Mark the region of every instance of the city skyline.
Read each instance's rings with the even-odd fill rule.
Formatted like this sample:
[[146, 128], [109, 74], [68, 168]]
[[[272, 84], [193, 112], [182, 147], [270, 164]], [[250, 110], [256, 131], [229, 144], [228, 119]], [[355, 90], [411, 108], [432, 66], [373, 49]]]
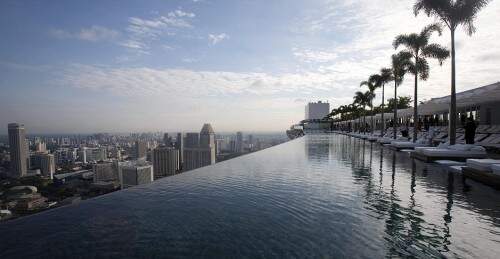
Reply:
[[[435, 20], [424, 16], [414, 17], [411, 8], [413, 1], [311, 1], [278, 1], [271, 3], [260, 1], [184, 1], [150, 1], [146, 3], [130, 2], [123, 6], [107, 1], [89, 3], [4, 1], [0, 4], [1, 24], [4, 39], [0, 44], [0, 87], [4, 93], [0, 96], [0, 125], [16, 122], [28, 125], [31, 133], [88, 133], [97, 132], [192, 131], [207, 120], [216, 125], [218, 132], [237, 131], [282, 131], [303, 117], [303, 108], [306, 103], [321, 100], [339, 105], [351, 102], [353, 93], [359, 89], [359, 82], [381, 66], [388, 66], [390, 54], [395, 52], [391, 44], [393, 38], [400, 33], [415, 32]], [[500, 44], [494, 37], [499, 22], [495, 15], [500, 11], [500, 3], [494, 0], [476, 19], [477, 32], [470, 38], [461, 30], [457, 30], [457, 50], [460, 54], [457, 61], [457, 90], [464, 90], [499, 81], [494, 69], [500, 65]], [[432, 70], [429, 80], [421, 83], [421, 100], [449, 94], [450, 62], [446, 60], [442, 68], [431, 62]], [[402, 95], [412, 96], [412, 81], [408, 80], [398, 89]], [[433, 41], [449, 47], [449, 36], [446, 31], [441, 37], [434, 36]]]

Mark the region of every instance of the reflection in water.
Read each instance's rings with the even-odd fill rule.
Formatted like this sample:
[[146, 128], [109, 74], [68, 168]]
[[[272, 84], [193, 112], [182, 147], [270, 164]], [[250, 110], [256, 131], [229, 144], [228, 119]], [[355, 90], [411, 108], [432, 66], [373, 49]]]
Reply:
[[444, 218], [444, 234], [443, 247], [444, 251], [448, 252], [449, 250], [448, 246], [450, 243], [449, 238], [451, 237], [450, 232], [450, 227], [452, 220], [452, 218], [451, 213], [453, 204], [454, 180], [454, 176], [452, 172], [448, 172], [448, 177], [447, 194], [446, 196], [447, 200]]
[[[465, 182], [438, 166], [411, 160], [406, 153], [395, 152], [369, 142], [344, 136], [323, 134], [307, 136], [261, 151], [196, 170], [157, 181], [152, 184], [129, 189], [70, 206], [0, 224], [0, 258], [21, 257], [110, 257], [227, 257], [238, 258], [279, 257], [370, 258], [393, 257], [464, 257], [495, 258], [500, 252], [500, 192], [469, 180]], [[58, 238], [55, 249], [46, 249], [54, 246], [53, 235]]]
[[[452, 235], [450, 230], [452, 225], [452, 212], [455, 184], [454, 180], [456, 176], [452, 173], [423, 164], [417, 166], [418, 161], [409, 159], [406, 154], [385, 149], [366, 141], [346, 137], [353, 145], [342, 145], [342, 151], [337, 150], [345, 160], [344, 154], [348, 153], [355, 182], [363, 185], [365, 203], [370, 211], [375, 212], [371, 216], [378, 219], [385, 219], [385, 237], [387, 241], [388, 257], [418, 255], [426, 257], [441, 257], [445, 255], [457, 256], [450, 247]], [[417, 186], [419, 176], [423, 184], [433, 185], [436, 190], [445, 192], [444, 214], [442, 223], [436, 222], [426, 222], [426, 208], [417, 199], [417, 190], [423, 190]], [[373, 156], [378, 152], [379, 161], [377, 170], [378, 184], [377, 190], [373, 189]], [[409, 178], [408, 192], [400, 189], [405, 185], [398, 183], [398, 180]], [[408, 193], [408, 204], [404, 207], [402, 199], [399, 195], [403, 193]], [[387, 188], [384, 181], [384, 173], [390, 172], [390, 181]], [[436, 173], [446, 177], [445, 181], [435, 182]], [[368, 164], [365, 168], [365, 156], [369, 156]], [[385, 153], [389, 153], [389, 159], [385, 158]], [[493, 239], [499, 241], [498, 235]], [[420, 195], [421, 199], [428, 195]], [[390, 170], [386, 167], [388, 162]], [[497, 213], [500, 208], [496, 206]], [[438, 212], [433, 210], [431, 214]], [[428, 178], [430, 173], [432, 178]], [[498, 220], [493, 217], [493, 221]], [[437, 178], [441, 178], [438, 174]]]

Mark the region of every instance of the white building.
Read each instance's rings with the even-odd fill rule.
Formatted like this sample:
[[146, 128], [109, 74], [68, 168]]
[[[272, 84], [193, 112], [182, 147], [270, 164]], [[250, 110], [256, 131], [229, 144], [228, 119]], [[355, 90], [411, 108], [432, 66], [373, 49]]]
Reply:
[[133, 186], [145, 184], [153, 182], [154, 178], [153, 177], [153, 166], [147, 162], [139, 160], [140, 161], [126, 162], [119, 163], [119, 172], [120, 184], [122, 189], [128, 188]]
[[329, 103], [319, 101], [316, 103], [308, 103], [305, 108], [305, 120], [321, 119], [323, 118], [330, 113], [330, 107]]

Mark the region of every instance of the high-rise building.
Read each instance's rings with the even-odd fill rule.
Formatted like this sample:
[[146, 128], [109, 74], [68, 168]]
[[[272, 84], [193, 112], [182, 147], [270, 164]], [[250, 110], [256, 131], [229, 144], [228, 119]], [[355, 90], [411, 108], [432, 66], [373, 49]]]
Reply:
[[106, 148], [103, 147], [99, 148], [81, 147], [78, 153], [78, 156], [80, 161], [85, 164], [92, 162], [94, 162], [103, 161], [107, 159], [107, 152]]
[[45, 152], [38, 152], [33, 154], [30, 157], [30, 168], [33, 169], [39, 169], [41, 174], [45, 176], [50, 176], [51, 180], [55, 171], [55, 158], [53, 154], [49, 154]]
[[135, 144], [135, 153], [136, 159], [138, 159], [145, 158], [147, 155], [147, 143], [139, 140], [137, 140]]
[[46, 144], [47, 143], [41, 142], [36, 142], [35, 147], [35, 151], [38, 152], [45, 152], [47, 151]]
[[150, 183], [154, 180], [153, 175], [153, 166], [147, 162], [141, 161], [134, 161], [132, 162], [125, 162], [119, 163], [119, 177], [122, 190], [123, 189], [138, 185]]
[[52, 179], [55, 172], [55, 158], [53, 154], [50, 154], [44, 153], [40, 155], [40, 166], [41, 174], [45, 176], [50, 176], [51, 180]]
[[209, 165], [215, 164], [216, 153], [215, 146], [215, 134], [213, 129], [210, 124], [204, 124], [200, 132], [199, 137], [198, 145], [196, 145], [197, 133], [187, 133], [186, 140], [186, 145], [184, 149], [184, 162], [185, 170], [190, 170]]
[[254, 142], [253, 135], [249, 134], [251, 135], [248, 135], [248, 147], [252, 152], [254, 149]]
[[185, 148], [192, 148], [199, 147], [199, 133], [188, 133], [186, 134], [185, 143]]
[[10, 175], [17, 178], [22, 177], [27, 175], [27, 171], [29, 166], [28, 155], [28, 147], [25, 136], [26, 134], [25, 130], [24, 125], [16, 123], [10, 123], [8, 125], [8, 129], [10, 152], [11, 164]]
[[167, 146], [171, 146], [171, 140], [168, 134], [169, 133], [164, 133], [163, 138], [163, 144]]
[[180, 169], [179, 164], [179, 150], [169, 147], [159, 147], [153, 150], [153, 159], [154, 178], [157, 179], [168, 176], [176, 174]]
[[180, 168], [182, 171], [184, 160], [184, 137], [182, 133], [177, 133], [176, 144], [175, 142], [175, 147], [178, 151], [179, 153], [179, 160]]
[[305, 112], [305, 119], [307, 120], [318, 119], [322, 119], [327, 115], [330, 113], [330, 107], [329, 103], [325, 103], [320, 101], [316, 103], [309, 103], [306, 105]]
[[56, 163], [57, 164], [59, 165], [73, 162], [77, 160], [77, 154], [79, 154], [81, 153], [76, 151], [79, 149], [71, 148], [59, 148], [54, 152]]
[[104, 162], [95, 164], [94, 163], [92, 167], [94, 175], [93, 178], [94, 182], [118, 181], [119, 179], [118, 166], [118, 161], [115, 161], [111, 162]]
[[243, 133], [241, 132], [237, 132], [236, 135], [236, 152], [239, 153], [243, 153], [244, 149], [243, 137]]

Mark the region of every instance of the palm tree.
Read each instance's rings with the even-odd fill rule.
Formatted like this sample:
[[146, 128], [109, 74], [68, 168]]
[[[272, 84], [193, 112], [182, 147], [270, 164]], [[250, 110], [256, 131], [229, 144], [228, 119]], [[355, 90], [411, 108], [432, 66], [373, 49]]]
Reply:
[[383, 68], [380, 70], [380, 74], [375, 74], [370, 76], [369, 81], [371, 82], [377, 86], [382, 88], [382, 102], [381, 106], [382, 110], [381, 118], [382, 124], [381, 135], [382, 137], [385, 133], [385, 122], [384, 115], [385, 111], [384, 110], [385, 90], [385, 84], [391, 81], [392, 81], [392, 74], [391, 69], [387, 68]]
[[[394, 99], [397, 100], [397, 88], [403, 81], [405, 75], [408, 71], [410, 67], [411, 63], [411, 59], [412, 57], [410, 53], [405, 51], [402, 51], [397, 54], [392, 54], [392, 68], [391, 66], [392, 77], [394, 81]], [[394, 109], [393, 126], [393, 138], [396, 139], [397, 131], [396, 123], [397, 119], [397, 102], [393, 102], [395, 103], [393, 109]]]
[[433, 32], [437, 32], [440, 36], [443, 33], [439, 24], [432, 24], [427, 26], [418, 34], [416, 33], [399, 35], [395, 39], [393, 43], [394, 48], [397, 49], [400, 45], [404, 45], [407, 51], [412, 55], [414, 60], [411, 64], [409, 72], [415, 76], [414, 97], [414, 111], [413, 115], [414, 121], [413, 142], [416, 142], [417, 136], [418, 112], [418, 102], [417, 98], [418, 90], [418, 76], [422, 80], [427, 80], [429, 76], [429, 66], [426, 58], [437, 58], [441, 66], [443, 62], [449, 55], [449, 51], [444, 47], [438, 44], [429, 44], [429, 39]]
[[[373, 83], [372, 81], [368, 80], [369, 81], [364, 81], [360, 83], [360, 86], [362, 86], [366, 85], [368, 88], [368, 92], [364, 93], [366, 94], [367, 101], [366, 99], [367, 103], [368, 101], [367, 106], [371, 108], [370, 109], [371, 114], [373, 117], [373, 99], [376, 97], [375, 92], [375, 91], [379, 86]], [[371, 122], [371, 131], [373, 134], [373, 118], [372, 116]]]
[[472, 35], [475, 31], [475, 27], [473, 22], [480, 10], [488, 4], [491, 0], [416, 0], [413, 9], [416, 16], [423, 10], [427, 16], [435, 16], [441, 23], [446, 25], [449, 29], [451, 34], [451, 96], [449, 114], [450, 114], [449, 127], [449, 138], [450, 144], [455, 144], [456, 134], [457, 111], [456, 110], [456, 80], [455, 57], [455, 31], [458, 26], [464, 26], [468, 35]]
[[[371, 93], [368, 91], [364, 93], [359, 91], [357, 91], [353, 99], [354, 99], [354, 104], [355, 104], [362, 108], [361, 109], [363, 117], [363, 132], [366, 133], [366, 106], [369, 106], [370, 104], [370, 99]], [[361, 125], [361, 120], [360, 123]]]

